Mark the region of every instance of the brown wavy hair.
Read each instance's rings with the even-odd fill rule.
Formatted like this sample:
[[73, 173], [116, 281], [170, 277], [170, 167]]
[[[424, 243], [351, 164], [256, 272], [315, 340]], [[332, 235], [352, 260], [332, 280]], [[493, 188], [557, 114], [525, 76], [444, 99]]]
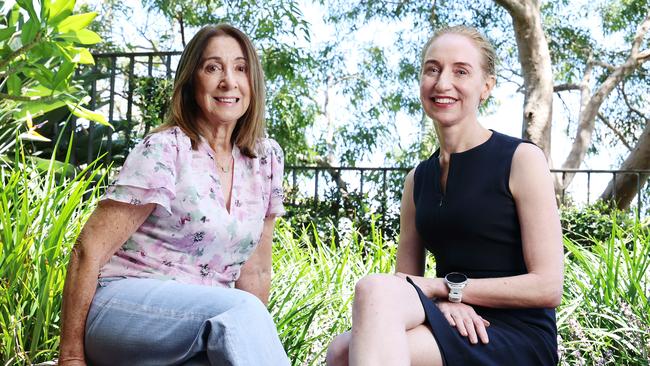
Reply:
[[187, 45], [182, 53], [175, 76], [170, 108], [167, 115], [165, 123], [152, 132], [157, 132], [177, 126], [191, 139], [192, 148], [196, 150], [200, 141], [201, 131], [197, 121], [200, 109], [196, 102], [195, 93], [196, 88], [195, 77], [201, 62], [203, 52], [212, 38], [219, 36], [229, 36], [235, 39], [239, 44], [247, 61], [247, 70], [251, 92], [250, 103], [246, 112], [238, 120], [231, 136], [231, 143], [237, 146], [243, 154], [251, 158], [257, 157], [256, 142], [265, 135], [264, 115], [265, 111], [265, 90], [263, 69], [255, 48], [250, 40], [242, 31], [228, 24], [219, 24], [206, 26], [200, 29]]

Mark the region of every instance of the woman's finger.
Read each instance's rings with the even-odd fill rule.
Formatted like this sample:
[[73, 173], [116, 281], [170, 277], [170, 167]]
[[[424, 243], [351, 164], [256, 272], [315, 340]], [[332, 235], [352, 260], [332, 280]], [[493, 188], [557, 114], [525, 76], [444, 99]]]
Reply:
[[443, 312], [443, 314], [448, 321], [451, 326], [456, 327], [456, 323], [451, 315], [447, 312]]
[[476, 331], [474, 322], [471, 318], [468, 317], [464, 318], [464, 324], [467, 331], [469, 341], [473, 344], [477, 344], [478, 343], [478, 339]]
[[454, 313], [451, 315], [456, 324], [457, 329], [461, 335], [466, 337], [468, 335], [467, 330], [465, 326], [465, 324], [461, 315]]
[[491, 326], [490, 325], [490, 322], [487, 320], [483, 318], [481, 318], [482, 321], [484, 326], [487, 327]]
[[474, 323], [474, 327], [476, 331], [478, 337], [483, 344], [488, 344], [489, 340], [485, 324], [486, 320], [479, 317], [480, 318], [475, 318]]

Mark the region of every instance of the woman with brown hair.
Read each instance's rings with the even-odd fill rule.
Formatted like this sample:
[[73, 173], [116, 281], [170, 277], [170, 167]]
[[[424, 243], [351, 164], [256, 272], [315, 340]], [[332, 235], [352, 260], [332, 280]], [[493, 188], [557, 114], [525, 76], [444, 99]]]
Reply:
[[178, 66], [168, 121], [138, 144], [129, 155], [117, 179], [109, 188], [80, 234], [72, 254], [64, 291], [59, 365], [167, 365], [188, 364], [235, 365], [289, 365], [267, 307], [270, 285], [272, 236], [276, 217], [284, 213], [282, 201], [283, 153], [277, 142], [264, 137], [264, 82], [261, 64], [254, 48], [247, 36], [233, 26], [223, 25], [203, 27], [186, 46]]

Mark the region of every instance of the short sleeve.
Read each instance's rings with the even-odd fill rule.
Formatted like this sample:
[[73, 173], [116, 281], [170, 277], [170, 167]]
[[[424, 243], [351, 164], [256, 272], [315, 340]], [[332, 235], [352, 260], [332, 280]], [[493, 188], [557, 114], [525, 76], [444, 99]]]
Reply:
[[180, 149], [178, 141], [178, 131], [174, 128], [149, 135], [130, 152], [117, 178], [107, 190], [101, 200], [108, 199], [131, 204], [140, 205], [151, 203], [157, 204], [152, 214], [159, 217], [171, 217], [171, 201], [175, 198], [176, 164]]
[[270, 181], [269, 204], [266, 213], [266, 217], [273, 216], [281, 216], [285, 214], [285, 211], [283, 203], [284, 195], [283, 183], [284, 171], [284, 155], [282, 149], [276, 141], [272, 139], [267, 139], [265, 152], [270, 163], [270, 173], [269, 177]]

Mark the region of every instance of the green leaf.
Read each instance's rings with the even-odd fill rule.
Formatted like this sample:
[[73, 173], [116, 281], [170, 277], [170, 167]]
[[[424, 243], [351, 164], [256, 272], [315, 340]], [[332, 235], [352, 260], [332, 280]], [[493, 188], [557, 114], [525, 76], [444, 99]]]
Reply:
[[8, 27], [10, 28], [0, 29], [0, 44], [7, 40], [15, 33], [15, 29], [12, 27]]
[[39, 85], [32, 86], [26, 89], [24, 93], [25, 96], [32, 97], [41, 97], [50, 96], [54, 94], [54, 90], [52, 89], [39, 84]]
[[33, 117], [37, 117], [44, 114], [48, 112], [62, 107], [66, 105], [66, 103], [62, 101], [51, 101], [47, 102], [24, 102], [20, 110], [15, 113], [14, 116], [17, 120], [21, 120], [26, 118], [29, 113]]
[[55, 50], [55, 54], [59, 55], [68, 61], [73, 62], [73, 58], [76, 53], [75, 51], [75, 47], [69, 45], [65, 45], [60, 43], [54, 43]]
[[22, 69], [22, 73], [27, 77], [37, 81], [43, 86], [47, 86], [51, 85], [54, 75], [50, 70], [38, 64], [27, 66]]
[[77, 31], [82, 29], [88, 26], [93, 20], [97, 15], [96, 11], [87, 13], [72, 15], [64, 19], [57, 27], [58, 32], [62, 33], [66, 33], [72, 31]]
[[77, 63], [86, 64], [94, 64], [94, 59], [92, 55], [87, 48], [74, 48], [76, 54], [73, 56], [72, 61]]
[[16, 96], [21, 95], [21, 91], [22, 83], [20, 78], [15, 74], [12, 74], [8, 76], [7, 81], [8, 94]]
[[56, 0], [51, 3], [50, 8], [49, 14], [48, 25], [55, 26], [59, 24], [62, 20], [68, 18], [72, 14], [75, 4], [75, 0]]
[[32, 19], [36, 21], [39, 21], [38, 15], [36, 14], [32, 0], [16, 0], [16, 2], [19, 6], [27, 11], [29, 15], [30, 19]]
[[103, 125], [108, 126], [112, 128], [112, 126], [103, 114], [93, 111], [89, 110], [85, 108], [80, 105], [75, 105], [67, 101], [66, 104], [70, 110], [75, 116], [97, 122]]
[[20, 12], [20, 8], [18, 4], [15, 4], [10, 13], [8, 19], [8, 28], [14, 28], [18, 22], [18, 20], [22, 17]]
[[75, 69], [76, 65], [70, 62], [63, 62], [59, 68], [59, 69], [55, 75], [52, 84], [52, 88], [56, 90], [60, 88], [59, 87], [63, 82], [62, 88], [65, 89], [72, 74]]
[[96, 33], [87, 29], [83, 29], [78, 31], [72, 31], [58, 36], [56, 37], [67, 41], [85, 45], [89, 45], [98, 43], [102, 41], [101, 37]]
[[38, 20], [34, 19], [29, 19], [22, 28], [21, 33], [21, 41], [23, 45], [28, 44], [33, 41], [35, 37], [39, 30], [39, 25]]

